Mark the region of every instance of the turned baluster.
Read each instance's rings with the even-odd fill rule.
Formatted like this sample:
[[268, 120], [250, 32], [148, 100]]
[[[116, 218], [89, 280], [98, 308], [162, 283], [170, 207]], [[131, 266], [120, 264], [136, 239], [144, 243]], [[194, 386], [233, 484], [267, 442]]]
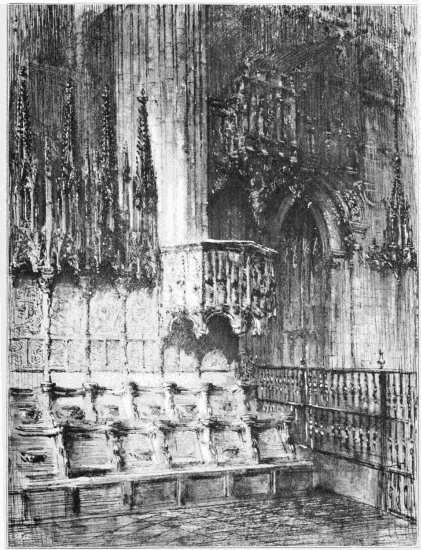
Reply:
[[410, 471], [413, 476], [415, 473], [415, 450], [414, 431], [414, 427], [410, 424], [409, 431], [410, 429], [410, 433], [409, 442], [410, 442], [409, 449], [409, 457]]
[[391, 401], [390, 414], [393, 418], [397, 418], [398, 397], [397, 393], [396, 380], [397, 373], [391, 373], [389, 377], [392, 381], [391, 396]]
[[317, 450], [321, 449], [320, 448], [320, 425], [319, 416], [317, 411], [318, 410], [314, 411], [313, 419], [314, 429], [314, 438], [313, 436], [314, 442], [314, 448]]
[[348, 406], [350, 410], [355, 410], [355, 395], [356, 391], [355, 384], [355, 374], [354, 372], [350, 372], [347, 374], [348, 378]]
[[226, 251], [224, 257], [224, 261], [225, 283], [225, 302], [228, 306], [231, 311], [232, 308], [231, 284], [231, 272], [230, 255], [230, 251]]
[[374, 418], [372, 423], [371, 424], [372, 428], [371, 429], [372, 434], [371, 438], [372, 442], [372, 455], [374, 459], [380, 457], [382, 452], [382, 449], [378, 449], [378, 434], [379, 436], [378, 429], [378, 422], [381, 422], [381, 420], [379, 421], [375, 418]]
[[295, 372], [294, 398], [294, 402], [297, 403], [301, 403], [301, 389], [304, 382], [304, 378], [303, 373], [301, 369], [297, 369], [293, 372]]
[[332, 399], [332, 395], [331, 391], [332, 385], [332, 373], [329, 371], [325, 373], [325, 384], [326, 402], [326, 406], [331, 407], [333, 406]]
[[342, 387], [341, 385], [342, 379], [341, 375], [339, 371], [335, 371], [335, 405], [337, 408], [341, 408], [342, 391]]
[[315, 389], [315, 393], [317, 397], [317, 405], [323, 406], [324, 404], [324, 387], [323, 374], [320, 370], [317, 373], [317, 385]]
[[397, 511], [401, 512], [400, 501], [400, 486], [401, 476], [395, 473], [394, 476], [394, 510], [399, 510]]
[[398, 374], [398, 405], [397, 403], [398, 408], [398, 412], [397, 417], [404, 420], [405, 416], [403, 395], [404, 388], [403, 377], [404, 376], [402, 372], [401, 372], [399, 373]]
[[325, 448], [325, 441], [326, 441], [325, 437], [326, 435], [325, 412], [324, 410], [320, 410], [318, 411], [319, 433], [319, 449], [324, 450]]
[[312, 398], [312, 374], [311, 370], [307, 369], [309, 370], [303, 370], [303, 373], [305, 373], [305, 380], [307, 387], [306, 387], [308, 402], [308, 404], [314, 404]]
[[368, 373], [365, 372], [363, 376], [364, 378], [364, 386], [362, 389], [361, 408], [364, 412], [368, 412], [369, 406], [370, 396], [369, 377]]
[[295, 376], [294, 397], [294, 402], [299, 403], [301, 403], [301, 387], [304, 381], [303, 378], [303, 374], [301, 370], [297, 369], [295, 372]]
[[318, 394], [319, 392], [320, 405], [325, 407], [326, 403], [325, 380], [325, 373], [321, 371], [319, 373], [319, 389]]
[[333, 445], [333, 415], [332, 411], [326, 411], [326, 420], [327, 442], [327, 450], [330, 451], [334, 450]]
[[346, 408], [346, 402], [347, 390], [345, 382], [345, 373], [341, 372], [338, 371], [338, 375], [340, 379], [340, 398], [338, 403], [338, 407], [344, 409], [342, 408]]
[[356, 416], [355, 414], [351, 414], [352, 422], [351, 420], [350, 431], [350, 451], [352, 456], [355, 456], [357, 447], [357, 431]]
[[212, 284], [211, 265], [209, 259], [209, 252], [205, 251], [203, 254], [203, 259], [204, 267], [203, 271], [204, 287], [204, 296], [205, 307], [208, 307], [212, 305]]
[[410, 441], [408, 437], [407, 428], [405, 423], [401, 423], [401, 466], [404, 471], [408, 471], [409, 466], [408, 455], [408, 448], [410, 444]]
[[345, 439], [344, 444], [345, 450], [348, 454], [350, 451], [350, 431], [349, 420], [349, 416], [346, 412], [344, 415], [344, 429]]
[[367, 459], [373, 458], [372, 457], [372, 451], [371, 444], [372, 446], [371, 435], [371, 427], [372, 417], [367, 415], [366, 420], [365, 434], [366, 444], [366, 453]]
[[360, 419], [358, 432], [359, 444], [359, 452], [361, 456], [362, 459], [365, 453], [365, 448], [364, 443], [365, 435], [364, 431], [366, 427], [366, 424], [367, 420], [365, 416], [362, 416]]
[[411, 375], [406, 373], [403, 374], [402, 395], [402, 418], [409, 421], [411, 420], [410, 399]]
[[261, 384], [262, 392], [263, 399], [265, 400], [269, 399], [269, 387], [270, 381], [269, 374], [267, 370], [266, 369], [262, 375], [262, 380]]
[[217, 260], [216, 251], [212, 249], [211, 254], [212, 273], [213, 277], [213, 304], [216, 308], [217, 304], [218, 297], [217, 278]]
[[379, 392], [379, 377], [378, 373], [372, 372], [371, 377], [370, 391], [368, 399], [368, 412], [371, 414], [378, 412], [379, 404], [378, 400]]
[[400, 422], [396, 421], [394, 423], [394, 436], [395, 458], [395, 463], [398, 468], [402, 467], [401, 466], [401, 446], [400, 444], [402, 440], [400, 437], [400, 431], [399, 426]]
[[282, 401], [286, 403], [292, 401], [293, 388], [294, 380], [294, 374], [293, 369], [284, 369], [284, 375], [285, 385], [283, 391]]
[[362, 411], [364, 406], [363, 401], [363, 373], [358, 372], [357, 374], [358, 386], [358, 391], [357, 398], [358, 402], [357, 403], [357, 408]]

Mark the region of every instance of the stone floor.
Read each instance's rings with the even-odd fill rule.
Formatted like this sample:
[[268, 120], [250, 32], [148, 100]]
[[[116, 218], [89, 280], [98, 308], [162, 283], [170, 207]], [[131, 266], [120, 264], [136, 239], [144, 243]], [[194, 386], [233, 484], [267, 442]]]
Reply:
[[328, 545], [332, 546], [361, 545], [367, 546], [378, 545], [389, 546], [412, 545], [416, 544], [416, 527], [392, 516], [381, 516], [375, 508], [338, 495], [317, 491], [311, 493], [273, 500], [252, 500], [165, 510], [153, 510], [140, 514], [104, 517], [45, 523], [34, 527], [22, 526], [9, 531], [10, 546], [154, 546], [245, 546]]

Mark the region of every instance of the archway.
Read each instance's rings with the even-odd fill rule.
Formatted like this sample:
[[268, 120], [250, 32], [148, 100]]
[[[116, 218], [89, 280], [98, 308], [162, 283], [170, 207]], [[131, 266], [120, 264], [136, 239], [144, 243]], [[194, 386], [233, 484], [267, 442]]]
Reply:
[[329, 275], [326, 259], [330, 253], [332, 241], [321, 213], [316, 206], [311, 207], [301, 202], [295, 202], [283, 213], [278, 235], [277, 249], [279, 253], [276, 269], [277, 287], [277, 309], [278, 313], [276, 330], [278, 359], [283, 365], [298, 366], [303, 357], [309, 365], [323, 366], [325, 356], [330, 302]]

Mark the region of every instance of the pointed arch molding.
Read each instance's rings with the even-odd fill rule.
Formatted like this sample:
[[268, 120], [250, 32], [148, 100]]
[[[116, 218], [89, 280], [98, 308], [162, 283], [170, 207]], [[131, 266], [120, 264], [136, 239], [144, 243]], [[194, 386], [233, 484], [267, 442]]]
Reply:
[[344, 239], [346, 236], [341, 229], [341, 222], [343, 215], [338, 208], [336, 203], [329, 192], [320, 185], [315, 185], [306, 195], [306, 199], [290, 195], [283, 199], [275, 215], [272, 219], [269, 228], [270, 247], [278, 249], [283, 224], [291, 207], [299, 201], [305, 201], [305, 203], [313, 215], [319, 231], [322, 243], [324, 256], [345, 256], [346, 252], [346, 246]]

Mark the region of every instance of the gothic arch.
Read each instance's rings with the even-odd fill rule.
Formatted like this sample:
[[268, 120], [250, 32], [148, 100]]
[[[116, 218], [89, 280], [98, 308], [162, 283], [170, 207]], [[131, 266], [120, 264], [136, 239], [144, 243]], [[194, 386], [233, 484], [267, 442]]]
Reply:
[[[341, 235], [338, 222], [339, 218], [339, 213], [335, 204], [329, 193], [324, 189], [320, 187], [315, 187], [310, 194], [310, 198], [308, 205], [316, 223], [322, 242], [324, 257], [336, 252], [343, 250]], [[285, 198], [281, 203], [276, 214], [272, 220], [269, 231], [270, 239], [270, 246], [275, 249], [278, 248], [282, 227], [288, 213], [293, 206], [299, 199], [291, 195]]]

